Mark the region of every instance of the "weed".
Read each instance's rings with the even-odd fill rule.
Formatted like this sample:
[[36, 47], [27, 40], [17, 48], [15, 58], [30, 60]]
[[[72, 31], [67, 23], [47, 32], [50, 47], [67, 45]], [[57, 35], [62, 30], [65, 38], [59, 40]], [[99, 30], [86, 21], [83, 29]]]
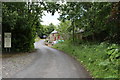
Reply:
[[120, 46], [115, 44], [111, 44], [103, 42], [104, 43], [97, 44], [93, 43], [95, 44], [89, 43], [83, 43], [79, 45], [73, 45], [69, 42], [63, 42], [65, 43], [61, 43], [57, 44], [54, 46], [53, 47], [63, 51], [73, 56], [84, 65], [86, 66], [86, 69], [90, 71], [91, 75], [95, 78], [118, 78], [120, 77], [119, 74], [120, 76], [119, 67], [120, 65], [118, 63], [120, 59], [120, 52], [119, 48]]

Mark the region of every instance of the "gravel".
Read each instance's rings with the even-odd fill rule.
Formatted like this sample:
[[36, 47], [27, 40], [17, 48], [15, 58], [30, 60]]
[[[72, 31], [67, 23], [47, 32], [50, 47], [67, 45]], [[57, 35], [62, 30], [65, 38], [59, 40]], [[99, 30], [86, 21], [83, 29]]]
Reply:
[[34, 52], [32, 53], [20, 53], [7, 57], [3, 57], [2, 60], [2, 78], [10, 78], [10, 76], [11, 76], [24, 69], [25, 69], [25, 67], [29, 66], [32, 62], [32, 61], [38, 56], [34, 54], [38, 54]]

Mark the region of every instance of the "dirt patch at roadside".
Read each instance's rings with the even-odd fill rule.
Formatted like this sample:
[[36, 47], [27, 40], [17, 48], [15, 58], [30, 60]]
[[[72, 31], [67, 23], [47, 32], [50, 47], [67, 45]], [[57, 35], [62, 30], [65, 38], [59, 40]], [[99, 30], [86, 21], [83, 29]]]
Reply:
[[37, 56], [36, 53], [37, 55], [36, 50], [35, 52], [29, 53], [12, 53], [14, 54], [10, 53], [9, 54], [7, 53], [3, 54], [2, 57], [2, 77], [5, 78], [11, 78], [9, 77], [15, 74], [21, 70], [22, 70], [30, 64]]

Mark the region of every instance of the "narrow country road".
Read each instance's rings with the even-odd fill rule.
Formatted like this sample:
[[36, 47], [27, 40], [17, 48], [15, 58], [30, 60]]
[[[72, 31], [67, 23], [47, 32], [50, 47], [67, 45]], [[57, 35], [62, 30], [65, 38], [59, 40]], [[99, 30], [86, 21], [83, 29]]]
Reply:
[[43, 44], [44, 42], [44, 40], [40, 40], [40, 41], [35, 43], [35, 48], [37, 48], [37, 58], [27, 67], [21, 71], [20, 71], [16, 74], [11, 77], [13, 78], [90, 78], [89, 73], [75, 60], [71, 57], [64, 53], [55, 49], [48, 47]]

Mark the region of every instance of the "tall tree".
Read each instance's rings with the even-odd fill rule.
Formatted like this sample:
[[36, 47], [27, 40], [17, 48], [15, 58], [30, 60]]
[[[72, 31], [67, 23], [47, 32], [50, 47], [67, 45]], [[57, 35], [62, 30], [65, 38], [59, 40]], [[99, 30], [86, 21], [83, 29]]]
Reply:
[[13, 2], [7, 3], [8, 2], [4, 3], [3, 4], [3, 27], [4, 25], [3, 30], [3, 35], [5, 31], [6, 32], [12, 32], [12, 50], [15, 51], [32, 51], [30, 50], [34, 49], [34, 40], [36, 33], [36, 29], [39, 27], [35, 27], [40, 25], [40, 22], [39, 22], [42, 16], [42, 13], [44, 9], [42, 6], [42, 2], [40, 3], [33, 3], [17, 2]]

